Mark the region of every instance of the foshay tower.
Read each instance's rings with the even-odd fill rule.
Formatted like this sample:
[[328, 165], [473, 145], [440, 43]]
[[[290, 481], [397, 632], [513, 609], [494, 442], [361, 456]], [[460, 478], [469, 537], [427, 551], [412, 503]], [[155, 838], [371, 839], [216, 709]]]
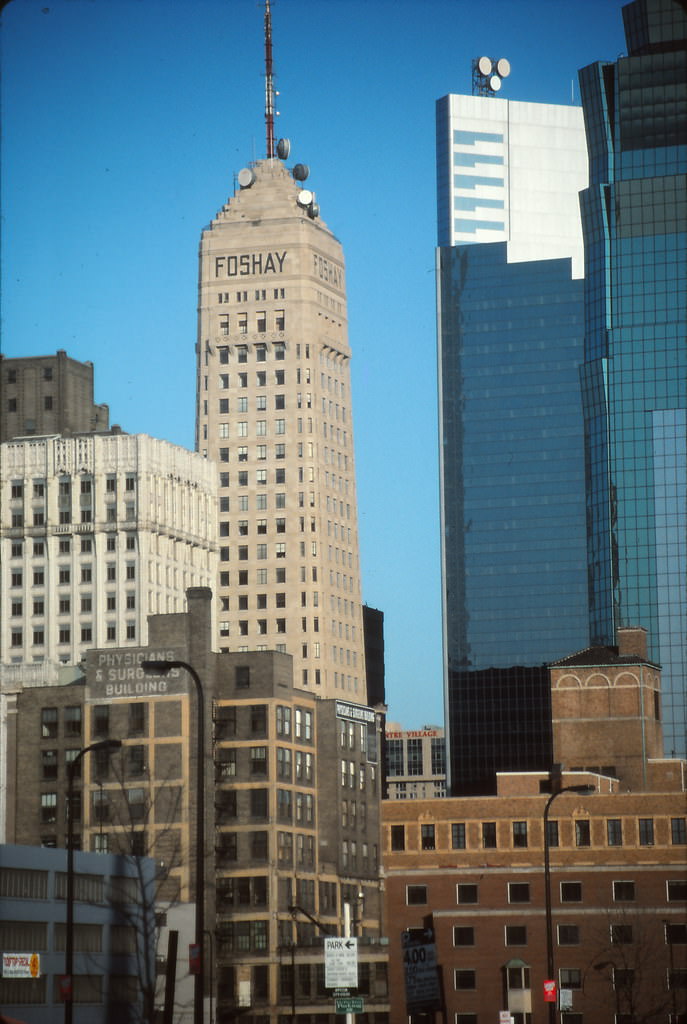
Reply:
[[309, 170], [301, 163], [288, 170], [289, 140], [275, 142], [270, 4], [265, 5], [266, 106], [266, 156], [240, 171], [236, 191], [201, 235], [197, 364], [197, 449], [216, 462], [219, 475], [219, 512], [218, 647], [224, 651], [279, 650], [293, 655], [295, 684], [322, 696], [367, 702], [364, 661], [344, 259], [341, 245], [320, 216], [314, 194], [304, 185]]

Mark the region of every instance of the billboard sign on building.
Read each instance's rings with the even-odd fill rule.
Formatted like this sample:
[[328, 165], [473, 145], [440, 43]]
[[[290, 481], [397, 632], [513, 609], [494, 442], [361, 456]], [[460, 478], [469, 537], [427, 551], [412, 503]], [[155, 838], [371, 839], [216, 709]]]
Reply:
[[40, 977], [40, 956], [36, 953], [20, 953], [2, 952], [2, 978], [30, 978], [34, 979]]
[[432, 928], [411, 928], [402, 932], [402, 942], [406, 995], [406, 1006], [408, 1015], [440, 1010], [442, 1006], [441, 990], [434, 933]]
[[163, 675], [142, 669], [143, 661], [177, 661], [176, 652], [172, 649], [148, 648], [130, 648], [90, 651], [87, 655], [87, 701], [96, 702], [118, 699], [130, 700], [136, 697], [164, 696], [186, 693], [189, 685], [188, 676], [182, 669], [176, 668]]

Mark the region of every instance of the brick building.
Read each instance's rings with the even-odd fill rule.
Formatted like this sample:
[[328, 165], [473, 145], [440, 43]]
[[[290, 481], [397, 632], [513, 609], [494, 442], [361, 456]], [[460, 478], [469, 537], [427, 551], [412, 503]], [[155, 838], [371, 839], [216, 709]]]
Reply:
[[3, 358], [0, 354], [0, 442], [17, 437], [50, 434], [63, 434], [106, 431], [109, 425], [109, 406], [94, 403], [93, 363], [70, 359], [65, 350], [58, 350], [56, 355], [18, 358]]
[[400, 939], [404, 929], [434, 927], [448, 1020], [460, 1024], [498, 1020], [498, 1012], [509, 1010], [515, 1024], [545, 1024], [548, 1018], [542, 985], [547, 976], [546, 884], [544, 866], [544, 812], [553, 788], [590, 784], [593, 793], [560, 792], [551, 803], [549, 815], [550, 884], [554, 970], [560, 993], [561, 1024], [628, 1024], [632, 1021], [681, 1022], [687, 1019], [687, 807], [687, 763], [662, 757], [659, 668], [647, 661], [644, 630], [619, 630], [618, 647], [589, 649], [551, 666], [554, 754], [562, 775], [545, 772], [499, 773], [495, 796], [383, 802], [383, 857], [389, 927], [391, 1019], [405, 1019], [404, 978]]
[[[383, 808], [387, 917], [389, 921], [391, 1020], [405, 1020], [401, 931], [430, 922], [434, 929], [449, 1021], [461, 1024], [498, 1020], [498, 1012], [510, 1009], [516, 1024], [544, 1024], [548, 1018], [541, 991], [547, 974], [543, 829], [543, 814], [547, 796], [538, 791], [544, 776], [500, 776], [498, 796], [419, 801], [386, 801]], [[619, 1014], [657, 1012], [651, 1019], [668, 1023], [670, 1011], [685, 1014], [685, 943], [687, 939], [687, 888], [684, 767], [656, 793], [620, 793], [599, 775], [563, 773], [564, 785], [594, 781], [598, 791], [591, 795], [563, 794], [552, 805], [551, 889], [555, 971], [560, 988], [572, 992], [572, 1009], [562, 1014], [562, 1024], [598, 1024]], [[629, 1016], [615, 1018], [628, 1024]]]
[[[151, 855], [158, 864], [158, 906], [178, 916], [195, 898], [197, 718], [195, 692], [189, 697], [187, 674], [176, 668], [166, 676], [148, 674], [140, 667], [143, 660], [179, 660], [192, 664], [203, 682], [205, 705], [206, 860], [205, 865], [206, 926], [213, 934], [205, 959], [218, 1022], [231, 1021], [239, 1011], [246, 1024], [275, 1024], [294, 1007], [302, 1024], [333, 1020], [333, 999], [324, 986], [322, 938], [308, 914], [339, 935], [346, 902], [350, 905], [360, 943], [359, 986], [368, 1007], [367, 1022], [387, 1021], [386, 947], [381, 946], [381, 897], [379, 879], [379, 801], [382, 716], [366, 706], [319, 698], [293, 686], [292, 657], [280, 652], [212, 653], [211, 590], [193, 587], [187, 594], [188, 612], [149, 617], [148, 648], [99, 649], [88, 653], [85, 679], [69, 686], [32, 687], [20, 693], [8, 726], [11, 817], [17, 839], [26, 844], [64, 846], [65, 763], [78, 749], [105, 738], [122, 739], [122, 749], [107, 758], [94, 752], [85, 759], [75, 810], [78, 840], [83, 849]], [[178, 981], [187, 980], [187, 935], [180, 935]]]

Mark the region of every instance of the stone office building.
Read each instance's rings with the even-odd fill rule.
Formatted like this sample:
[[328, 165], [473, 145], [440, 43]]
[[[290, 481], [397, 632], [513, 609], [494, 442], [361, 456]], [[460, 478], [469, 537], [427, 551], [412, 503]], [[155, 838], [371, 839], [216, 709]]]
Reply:
[[[364, 705], [320, 698], [293, 686], [291, 657], [279, 652], [212, 653], [211, 591], [194, 587], [187, 593], [188, 612], [150, 617], [147, 648], [100, 649], [88, 654], [85, 679], [72, 686], [33, 688], [20, 693], [10, 726], [9, 773], [14, 834], [21, 843], [64, 845], [65, 762], [79, 749], [103, 738], [122, 739], [122, 749], [107, 757], [95, 752], [85, 758], [75, 806], [78, 840], [84, 849], [146, 854], [158, 863], [158, 902], [174, 911], [195, 901], [197, 720], [196, 697], [186, 673], [178, 667], [165, 676], [145, 673], [143, 660], [187, 661], [203, 681], [206, 723], [203, 768], [206, 788], [205, 869], [206, 925], [213, 937], [206, 950], [207, 996], [212, 989], [218, 1021], [231, 1021], [239, 1010], [247, 1024], [275, 1024], [294, 1010], [302, 1024], [333, 1020], [333, 997], [324, 987], [322, 935], [314, 922], [339, 935], [348, 902], [360, 944], [359, 980], [369, 1022], [387, 1021], [386, 948], [382, 942], [382, 902], [379, 878], [379, 807], [382, 716]], [[188, 976], [181, 939], [178, 978]]]
[[45, 436], [8, 441], [0, 449], [2, 476], [0, 483], [0, 553], [2, 568], [0, 595], [0, 661], [4, 666], [43, 663], [77, 665], [88, 649], [109, 646], [139, 646], [145, 642], [148, 614], [182, 611], [186, 587], [209, 585], [216, 574], [216, 479], [207, 461], [183, 448], [143, 435], [114, 432], [68, 436]]

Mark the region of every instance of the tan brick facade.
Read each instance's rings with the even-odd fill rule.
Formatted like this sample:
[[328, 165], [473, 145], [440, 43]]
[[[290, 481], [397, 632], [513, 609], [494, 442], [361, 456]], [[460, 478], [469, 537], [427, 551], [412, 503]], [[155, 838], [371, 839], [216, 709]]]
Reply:
[[[542, 995], [546, 966], [543, 813], [547, 795], [538, 793], [540, 778], [529, 775], [515, 785], [509, 776], [503, 796], [408, 802], [384, 801], [383, 830], [387, 928], [390, 944], [391, 1018], [395, 1021], [405, 1020], [401, 932], [429, 921], [434, 926], [449, 1022], [497, 1021], [499, 1011], [530, 1012], [532, 1024], [545, 1024], [548, 1018]], [[621, 1010], [626, 1010], [629, 993], [611, 988], [611, 970], [635, 970], [633, 993], [637, 1008], [660, 1010], [654, 1019], [667, 1022], [673, 998], [678, 1012], [686, 1011], [684, 988], [667, 989], [668, 970], [684, 966], [687, 879], [684, 788], [670, 792], [561, 794], [552, 805], [550, 820], [557, 822], [559, 845], [551, 848], [551, 883], [555, 970], [562, 988], [572, 988], [573, 1024], [612, 1021], [618, 995]], [[507, 965], [515, 960], [527, 965], [522, 989], [508, 988], [506, 981], [517, 982], [517, 966], [509, 977]], [[612, 926], [620, 936], [625, 925], [632, 929], [632, 943], [611, 943]], [[587, 781], [580, 775], [563, 777], [565, 785]], [[623, 845], [609, 846], [611, 838]]]

